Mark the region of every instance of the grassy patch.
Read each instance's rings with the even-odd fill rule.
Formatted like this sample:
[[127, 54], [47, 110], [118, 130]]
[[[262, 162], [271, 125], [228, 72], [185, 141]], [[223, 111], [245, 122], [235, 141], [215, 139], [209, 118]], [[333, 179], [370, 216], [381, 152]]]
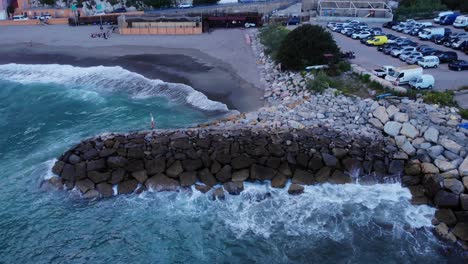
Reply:
[[468, 109], [460, 109], [459, 113], [460, 115], [463, 119], [467, 119], [468, 121]]
[[423, 94], [423, 98], [424, 102], [433, 104], [437, 104], [447, 106], [457, 106], [457, 104], [454, 99], [454, 95], [453, 91], [450, 91], [440, 92], [431, 91]]

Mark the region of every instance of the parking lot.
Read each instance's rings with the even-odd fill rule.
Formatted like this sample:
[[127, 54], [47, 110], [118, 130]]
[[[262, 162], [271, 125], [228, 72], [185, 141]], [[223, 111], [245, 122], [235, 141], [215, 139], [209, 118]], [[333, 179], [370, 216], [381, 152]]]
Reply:
[[[385, 65], [391, 65], [396, 67], [408, 65], [406, 63], [397, 58], [379, 52], [376, 47], [371, 47], [361, 44], [358, 40], [354, 40], [346, 36], [336, 32], [330, 31], [343, 52], [347, 51], [351, 51], [355, 52], [356, 58], [350, 61], [370, 71]], [[435, 79], [435, 83], [434, 90], [439, 91], [452, 90], [456, 90], [463, 86], [468, 86], [468, 72], [464, 71], [458, 72], [449, 70], [446, 62], [445, 64], [440, 65], [438, 68], [424, 69], [424, 73], [433, 75]], [[420, 40], [416, 37], [388, 29], [383, 29], [383, 34], [392, 34], [399, 37], [405, 37], [418, 43], [421, 45], [428, 45], [436, 49], [444, 51], [453, 51], [455, 50], [427, 41]], [[461, 51], [457, 50], [459, 60], [468, 60], [468, 56]], [[382, 23], [368, 23], [369, 27], [382, 27]], [[458, 29], [448, 26], [454, 32], [464, 32], [464, 29]], [[326, 23], [314, 22], [325, 27], [326, 27]]]

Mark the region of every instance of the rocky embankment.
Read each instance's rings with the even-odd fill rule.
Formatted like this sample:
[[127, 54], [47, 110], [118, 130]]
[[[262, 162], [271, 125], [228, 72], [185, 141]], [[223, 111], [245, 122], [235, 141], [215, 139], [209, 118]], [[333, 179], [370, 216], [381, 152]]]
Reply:
[[175, 190], [194, 185], [197, 190], [210, 193], [215, 198], [223, 198], [225, 191], [235, 195], [242, 191], [244, 181], [271, 181], [272, 187], [285, 188], [287, 180], [292, 182], [288, 190], [292, 194], [300, 194], [304, 185], [328, 182], [333, 183], [347, 183], [357, 179], [361, 182], [381, 182], [388, 178], [400, 180], [413, 194], [413, 203], [434, 205], [437, 209], [434, 219], [435, 231], [441, 237], [468, 249], [468, 130], [457, 126], [464, 122], [454, 108], [425, 104], [421, 99], [415, 100], [400, 98], [379, 101], [342, 95], [331, 88], [321, 94], [314, 94], [306, 89], [306, 78], [315, 78], [310, 74], [303, 76], [298, 73], [279, 71], [276, 65], [264, 53], [254, 31], [250, 36], [265, 87], [265, 106], [255, 111], [242, 114], [191, 129], [172, 131], [143, 132], [125, 135], [109, 134], [84, 141], [64, 154], [54, 166], [53, 171], [61, 177], [50, 178], [49, 183], [70, 189], [75, 188], [88, 198], [102, 197], [143, 191], [149, 188], [156, 190]]

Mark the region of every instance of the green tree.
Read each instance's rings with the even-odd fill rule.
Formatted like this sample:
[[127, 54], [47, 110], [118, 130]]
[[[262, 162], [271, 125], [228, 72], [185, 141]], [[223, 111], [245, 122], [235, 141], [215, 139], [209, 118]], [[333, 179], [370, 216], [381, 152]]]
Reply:
[[322, 27], [315, 25], [302, 25], [289, 33], [282, 42], [276, 58], [281, 64], [283, 69], [296, 70], [301, 70], [308, 66], [314, 65], [327, 64], [328, 62], [324, 55], [325, 54], [332, 54], [335, 58], [339, 58], [340, 50], [331, 34]]
[[193, 0], [193, 4], [194, 6], [201, 5], [205, 5], [216, 4], [220, 1], [218, 0]]
[[277, 53], [280, 47], [282, 42], [290, 31], [285, 27], [278, 24], [272, 24], [274, 25], [269, 25], [261, 29], [259, 34], [260, 42], [264, 45], [265, 49], [265, 53], [269, 55], [272, 59], [276, 60]]

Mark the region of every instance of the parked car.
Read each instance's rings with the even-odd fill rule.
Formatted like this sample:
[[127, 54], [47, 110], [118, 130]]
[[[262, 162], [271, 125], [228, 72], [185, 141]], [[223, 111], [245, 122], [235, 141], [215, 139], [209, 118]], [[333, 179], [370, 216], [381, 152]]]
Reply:
[[127, 8], [122, 7], [120, 8], [115, 9], [110, 13], [123, 13], [127, 12], [126, 9]]
[[427, 56], [432, 53], [438, 51], [438, 50], [431, 48], [427, 48], [420, 51], [424, 56]]
[[392, 70], [396, 68], [393, 66], [382, 66], [381, 68], [375, 69], [373, 70], [373, 74], [381, 78], [385, 78], [385, 76]]
[[413, 56], [410, 56], [406, 59], [406, 63], [411, 65], [416, 64], [423, 59], [423, 56], [417, 55], [411, 55]]
[[430, 48], [432, 48], [428, 45], [421, 45], [417, 47], [416, 50], [420, 52], [423, 50]]
[[468, 38], [464, 38], [466, 39], [462, 39], [456, 42], [453, 42], [451, 45], [452, 48], [457, 49], [462, 49], [466, 44], [467, 46]]
[[378, 51], [382, 52], [387, 48], [393, 48], [398, 47], [398, 45], [394, 43], [386, 43], [386, 44], [378, 46], [377, 49]]
[[458, 55], [456, 52], [452, 51], [437, 51], [430, 54], [436, 56], [439, 58], [440, 63], [448, 62], [452, 62], [453, 61], [458, 60]]
[[423, 70], [420, 66], [410, 65], [409, 66], [405, 66], [396, 68], [388, 74], [385, 78], [387, 80], [391, 82], [395, 85], [399, 85], [408, 83], [411, 80], [418, 77], [423, 74]]
[[363, 44], [367, 45], [367, 41], [374, 38], [374, 36], [370, 36], [368, 37], [362, 38], [360, 41], [361, 44]]
[[392, 51], [402, 48], [399, 46], [394, 47], [384, 48], [383, 53], [387, 55], [391, 55]]
[[453, 61], [447, 65], [450, 70], [461, 71], [468, 70], [468, 62], [463, 60], [455, 60], [457, 61]]
[[28, 20], [30, 19], [26, 16], [22, 15], [15, 15], [14, 17], [13, 15], [13, 20]]
[[438, 35], [436, 38], [435, 36], [434, 43], [439, 45], [443, 45], [443, 43], [449, 41], [450, 39], [450, 37], [448, 36]]
[[178, 7], [179, 8], [183, 9], [188, 8], [192, 8], [193, 6], [192, 4], [188, 3], [181, 3], [183, 4], [179, 4]]
[[424, 68], [437, 68], [439, 65], [440, 64], [439, 59], [437, 56], [426, 56], [420, 61], [418, 61], [418, 65], [419, 65]]
[[372, 34], [368, 31], [363, 31], [361, 32], [353, 33], [351, 37], [354, 39], [360, 39], [371, 36]]
[[397, 48], [399, 49], [392, 50], [391, 55], [394, 57], [399, 57], [402, 53], [407, 52], [412, 52], [416, 51], [416, 48], [415, 47], [411, 47], [405, 46], [406, 47]]
[[387, 43], [388, 39], [386, 36], [374, 36], [373, 38], [368, 40], [366, 43], [367, 45], [371, 45], [378, 46], [383, 45]]
[[391, 21], [389, 22], [385, 22], [383, 25], [384, 28], [386, 28], [390, 29], [394, 26], [398, 25], [400, 23], [395, 21]]
[[465, 16], [458, 16], [454, 22], [453, 25], [456, 28], [463, 28], [467, 26], [468, 26], [468, 15], [463, 15]]
[[423, 54], [419, 52], [415, 51], [411, 52], [405, 52], [401, 54], [399, 58], [401, 59], [399, 60], [406, 61], [407, 58], [411, 56], [423, 56]]
[[440, 28], [426, 28], [421, 31], [418, 35], [419, 39], [424, 40], [430, 40], [433, 35], [449, 35], [452, 33], [451, 29], [439, 27]]
[[434, 87], [435, 81], [434, 77], [431, 75], [427, 74], [423, 74], [413, 79], [409, 82], [409, 86], [415, 89], [431, 89]]
[[433, 19], [434, 22], [438, 24], [440, 23], [441, 18], [454, 13], [453, 11], [447, 11], [443, 12], [440, 12], [437, 17]]
[[441, 18], [440, 20], [440, 24], [443, 25], [452, 25], [455, 21], [458, 16], [460, 16], [460, 14], [458, 13], [452, 13], [454, 14], [447, 15]]
[[289, 18], [289, 19], [287, 23], [287, 25], [296, 25], [300, 24], [300, 20], [299, 17], [293, 17]]

